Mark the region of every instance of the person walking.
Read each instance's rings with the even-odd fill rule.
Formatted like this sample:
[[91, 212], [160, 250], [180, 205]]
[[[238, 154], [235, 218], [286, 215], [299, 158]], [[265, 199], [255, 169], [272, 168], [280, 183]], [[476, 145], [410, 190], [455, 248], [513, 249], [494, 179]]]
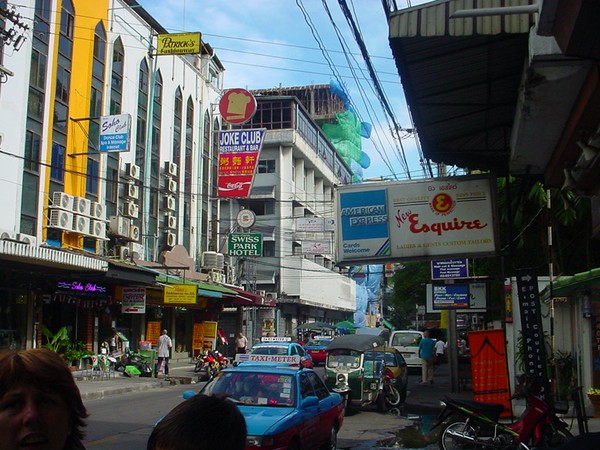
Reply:
[[434, 355], [435, 342], [430, 336], [430, 330], [425, 330], [422, 338], [419, 343], [419, 356], [422, 360], [422, 380], [420, 384], [433, 384], [433, 377]]
[[164, 329], [161, 336], [159, 337], [157, 346], [158, 352], [158, 366], [156, 370], [157, 374], [162, 368], [166, 377], [169, 375], [169, 364], [170, 350], [172, 346], [172, 341], [168, 334], [167, 330]]
[[438, 339], [435, 343], [435, 361], [436, 365], [441, 365], [444, 361], [445, 354], [446, 344], [442, 339]]
[[239, 331], [235, 340], [236, 348], [236, 353], [246, 353], [248, 344], [248, 340], [246, 336], [240, 331]]

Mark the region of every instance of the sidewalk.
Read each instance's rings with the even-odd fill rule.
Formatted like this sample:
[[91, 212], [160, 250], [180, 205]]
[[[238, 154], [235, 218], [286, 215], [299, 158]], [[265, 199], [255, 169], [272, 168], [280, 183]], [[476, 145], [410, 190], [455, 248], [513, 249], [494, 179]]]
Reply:
[[[440, 402], [446, 396], [463, 399], [473, 400], [473, 395], [470, 385], [464, 390], [454, 393], [451, 392], [451, 385], [448, 364], [443, 364], [435, 367], [434, 383], [430, 385], [422, 385], [416, 384], [412, 387], [412, 382], [421, 378], [417, 372], [411, 372], [409, 379], [409, 392], [406, 400], [401, 407], [401, 411], [403, 415], [437, 415], [441, 410]], [[573, 402], [569, 402], [569, 412], [562, 418], [568, 424], [573, 435], [579, 435], [577, 419], [574, 415], [574, 407]], [[586, 411], [588, 415], [588, 430], [591, 432], [600, 432], [600, 418], [593, 418], [593, 408], [589, 407]], [[520, 415], [525, 407], [524, 400], [513, 400], [512, 404], [513, 410], [513, 414], [516, 416]]]

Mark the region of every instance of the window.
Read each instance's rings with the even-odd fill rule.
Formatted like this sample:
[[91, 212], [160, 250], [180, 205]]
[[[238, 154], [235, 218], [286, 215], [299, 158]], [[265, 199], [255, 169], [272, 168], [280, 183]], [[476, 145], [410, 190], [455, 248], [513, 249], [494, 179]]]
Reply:
[[64, 67], [59, 64], [57, 68], [56, 89], [56, 99], [68, 104], [69, 100], [70, 76], [70, 71]]
[[30, 86], [34, 86], [40, 89], [44, 89], [45, 82], [45, 78], [47, 59], [46, 55], [42, 54], [38, 50], [34, 49], [32, 50], [31, 59]]
[[97, 196], [98, 194], [99, 169], [99, 165], [98, 161], [91, 157], [88, 157], [87, 164], [86, 193]]
[[315, 393], [320, 400], [327, 398], [329, 396], [329, 392], [327, 388], [323, 382], [315, 372], [309, 372], [305, 375], [307, 375], [313, 387]]
[[31, 131], [27, 131], [26, 133], [25, 152], [24, 156], [25, 160], [25, 169], [33, 172], [37, 173], [39, 169], [39, 161], [40, 149], [41, 137], [37, 134]]
[[259, 160], [257, 167], [258, 173], [275, 173], [276, 169], [275, 166], [275, 160]]
[[65, 151], [65, 147], [56, 143], [52, 143], [52, 154], [50, 174], [52, 180], [59, 182], [64, 182], [64, 169]]
[[121, 110], [123, 85], [123, 74], [124, 52], [123, 45], [120, 37], [115, 42], [113, 48], [112, 64], [111, 85], [110, 114], [120, 114]]
[[183, 102], [182, 94], [180, 88], [178, 87], [175, 94], [174, 116], [173, 129], [173, 138], [172, 161], [178, 165], [178, 167], [181, 167], [181, 153], [182, 131]]
[[274, 257], [275, 255], [275, 241], [263, 241], [263, 256], [266, 257]]

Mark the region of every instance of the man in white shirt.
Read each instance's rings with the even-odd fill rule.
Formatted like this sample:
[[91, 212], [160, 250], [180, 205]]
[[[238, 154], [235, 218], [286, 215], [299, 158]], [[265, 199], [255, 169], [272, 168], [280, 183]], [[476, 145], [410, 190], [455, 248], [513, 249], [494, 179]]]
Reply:
[[438, 339], [435, 344], [435, 352], [436, 364], [439, 365], [443, 363], [445, 354], [446, 345], [442, 339]]
[[169, 365], [168, 365], [170, 354], [170, 350], [172, 346], [172, 342], [166, 331], [166, 329], [162, 331], [162, 335], [159, 337], [157, 345], [158, 355], [158, 362], [157, 373], [162, 368], [163, 368], [165, 376], [168, 376], [169, 372]]

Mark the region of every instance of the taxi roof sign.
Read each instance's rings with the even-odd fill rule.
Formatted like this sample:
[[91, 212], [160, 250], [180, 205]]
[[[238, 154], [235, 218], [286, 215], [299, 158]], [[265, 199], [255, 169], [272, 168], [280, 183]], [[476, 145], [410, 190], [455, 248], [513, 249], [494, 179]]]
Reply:
[[238, 364], [246, 362], [257, 363], [261, 363], [293, 365], [295, 364], [299, 365], [300, 361], [300, 357], [296, 355], [297, 356], [281, 355], [267, 355], [245, 354], [237, 354], [235, 360]]
[[292, 342], [292, 338], [289, 336], [278, 337], [272, 336], [271, 337], [267, 336], [268, 337], [261, 337], [261, 342], [267, 342], [265, 343], [272, 342]]

